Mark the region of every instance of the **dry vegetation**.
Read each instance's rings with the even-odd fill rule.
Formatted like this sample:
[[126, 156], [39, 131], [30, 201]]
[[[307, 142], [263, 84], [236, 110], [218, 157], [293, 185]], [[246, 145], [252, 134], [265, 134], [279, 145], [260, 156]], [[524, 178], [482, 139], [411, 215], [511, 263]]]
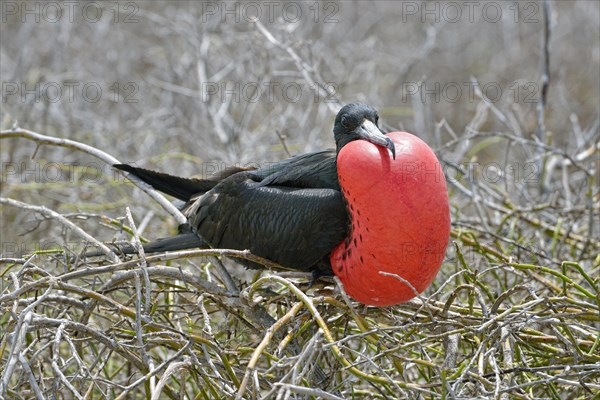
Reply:
[[[600, 57], [599, 4], [582, 1], [546, 2], [552, 16], [545, 19], [543, 2], [474, 2], [472, 20], [466, 6], [458, 19], [451, 2], [294, 2], [256, 3], [263, 11], [258, 23], [248, 21], [256, 11], [233, 2], [104, 2], [96, 22], [97, 2], [83, 19], [84, 2], [75, 2], [72, 21], [63, 2], [61, 19], [45, 3], [2, 2], [0, 63], [2, 80], [1, 147], [0, 398], [157, 398], [296, 398], [433, 399], [440, 398], [591, 399], [600, 393], [600, 171]], [[442, 270], [433, 285], [417, 299], [397, 307], [373, 308], [350, 301], [334, 281], [306, 290], [307, 276], [271, 269], [255, 274], [220, 256], [252, 257], [244, 252], [198, 250], [151, 256], [79, 258], [84, 247], [114, 240], [145, 241], [176, 233], [174, 214], [110, 169], [115, 159], [183, 175], [204, 175], [231, 163], [261, 163], [333, 145], [331, 127], [338, 104], [362, 99], [378, 108], [388, 129], [412, 131], [434, 147], [447, 173], [452, 209], [452, 238]], [[434, 11], [421, 19], [424, 6]]]

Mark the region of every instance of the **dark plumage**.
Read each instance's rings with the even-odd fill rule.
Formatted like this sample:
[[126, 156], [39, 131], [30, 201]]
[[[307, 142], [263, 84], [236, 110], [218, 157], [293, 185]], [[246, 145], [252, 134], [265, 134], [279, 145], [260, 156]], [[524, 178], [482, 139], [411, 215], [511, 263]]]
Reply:
[[[157, 242], [144, 246], [145, 250], [160, 251], [197, 247], [225, 248], [243, 250], [248, 249], [254, 254], [278, 263], [287, 268], [303, 271], [310, 271], [317, 275], [332, 275], [329, 256], [332, 250], [348, 236], [349, 219], [344, 198], [340, 190], [336, 165], [336, 155], [344, 145], [354, 140], [366, 140], [389, 149], [394, 153], [394, 144], [377, 129], [378, 115], [372, 107], [355, 102], [342, 108], [336, 117], [334, 129], [337, 150], [326, 150], [297, 156], [257, 169], [232, 169], [210, 179], [181, 178], [124, 164], [113, 165], [118, 169], [131, 173], [157, 189], [186, 202], [183, 211], [188, 219], [189, 229], [198, 236], [196, 241], [189, 231], [183, 231], [181, 246], [177, 246], [177, 238], [162, 239], [164, 247]], [[242, 259], [244, 265], [255, 268], [260, 266]]]

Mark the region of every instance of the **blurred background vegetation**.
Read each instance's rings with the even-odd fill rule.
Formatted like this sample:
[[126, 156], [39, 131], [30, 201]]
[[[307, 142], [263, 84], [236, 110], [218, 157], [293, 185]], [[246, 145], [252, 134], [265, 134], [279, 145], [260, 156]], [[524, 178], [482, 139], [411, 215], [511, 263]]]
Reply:
[[[260, 164], [333, 146], [332, 125], [338, 105], [360, 100], [376, 107], [387, 130], [406, 130], [423, 138], [437, 153], [447, 174], [452, 209], [453, 242], [436, 283], [422, 295], [426, 301], [381, 310], [345, 301], [338, 291], [311, 291], [341, 353], [334, 351], [305, 307], [284, 329], [296, 330], [296, 345], [309, 356], [281, 355], [280, 337], [266, 347], [244, 392], [240, 387], [250, 359], [270, 323], [248, 317], [248, 309], [231, 310], [216, 294], [204, 296], [186, 286], [171, 287], [166, 277], [152, 282], [153, 318], [169, 326], [172, 331], [146, 329], [151, 344], [138, 365], [112, 346], [67, 325], [73, 344], [82, 336], [93, 344], [91, 353], [62, 346], [56, 368], [50, 366], [51, 352], [45, 346], [57, 337], [57, 325], [30, 325], [29, 350], [23, 350], [45, 397], [54, 392], [109, 397], [157, 393], [146, 381], [129, 392], [122, 388], [147, 373], [150, 358], [158, 365], [180, 350], [195, 363], [177, 378], [159, 371], [169, 397], [248, 397], [300, 395], [303, 389], [322, 390], [304, 395], [365, 398], [433, 398], [442, 397], [587, 398], [599, 389], [599, 275], [600, 7], [597, 1], [547, 1], [550, 17], [545, 19], [543, 1], [371, 1], [177, 2], [151, 1], [109, 2], [2, 2], [0, 27], [1, 127], [4, 132], [16, 127], [89, 144], [121, 160], [179, 175], [205, 175], [231, 164]], [[0, 142], [2, 196], [62, 213], [98, 240], [130, 239], [124, 209], [129, 206], [141, 233], [150, 240], [177, 232], [172, 218], [103, 162], [81, 152], [6, 136]], [[16, 359], [6, 334], [19, 328], [18, 312], [51, 286], [24, 272], [27, 256], [40, 250], [59, 249], [65, 254], [37, 255], [34, 263], [53, 277], [83, 267], [64, 258], [80, 252], [85, 242], [53, 219], [3, 203], [2, 211], [2, 252], [0, 306], [3, 311], [1, 365]], [[64, 311], [51, 302], [37, 307], [35, 315], [79, 321], [82, 312], [93, 327], [126, 344], [135, 337], [136, 314], [115, 316], [113, 308], [84, 308], [85, 296], [71, 293], [78, 300]], [[274, 321], [283, 317], [299, 300], [285, 285], [259, 283], [264, 309]], [[25, 375], [7, 377], [10, 397], [29, 398], [34, 388]], [[208, 279], [212, 275], [203, 258], [177, 261], [180, 268]], [[124, 283], [107, 296], [126, 307], [137, 291]], [[290, 368], [316, 365], [329, 377], [316, 383], [307, 373], [289, 374]], [[244, 288], [260, 277], [228, 262], [231, 272]], [[94, 291], [111, 277], [103, 274], [78, 280], [78, 285]], [[191, 331], [208, 338], [210, 345], [196, 341], [189, 349], [182, 338]], [[543, 107], [543, 74], [547, 65], [550, 79]], [[362, 375], [341, 362], [340, 354], [353, 362]], [[14, 296], [17, 281], [32, 288]], [[112, 350], [113, 357], [101, 358], [103, 346]], [[50, 290], [56, 295], [70, 292], [64, 288]]]

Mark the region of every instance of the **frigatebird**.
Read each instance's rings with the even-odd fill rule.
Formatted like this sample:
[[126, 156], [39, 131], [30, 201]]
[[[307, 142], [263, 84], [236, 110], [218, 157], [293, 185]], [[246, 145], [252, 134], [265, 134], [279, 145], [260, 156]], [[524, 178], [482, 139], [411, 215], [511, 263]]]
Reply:
[[[356, 300], [373, 305], [390, 305], [409, 300], [429, 286], [440, 267], [448, 241], [450, 224], [448, 198], [444, 177], [434, 152], [418, 137], [402, 132], [392, 132], [386, 136], [378, 126], [379, 115], [375, 109], [362, 103], [352, 103], [343, 107], [336, 116], [333, 131], [337, 148], [295, 156], [267, 166], [253, 169], [230, 168], [209, 179], [182, 178], [125, 164], [115, 164], [115, 168], [131, 173], [158, 190], [185, 202], [182, 210], [188, 221], [177, 236], [158, 240], [143, 247], [146, 253], [205, 247], [245, 250], [293, 270], [312, 272], [314, 277], [336, 274], [340, 278], [347, 293]], [[249, 268], [263, 267], [249, 260], [237, 260]]]

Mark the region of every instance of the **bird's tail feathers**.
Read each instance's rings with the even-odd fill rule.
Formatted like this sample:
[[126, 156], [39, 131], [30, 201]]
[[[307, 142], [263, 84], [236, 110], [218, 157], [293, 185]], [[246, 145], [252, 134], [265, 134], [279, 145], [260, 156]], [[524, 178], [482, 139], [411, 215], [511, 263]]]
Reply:
[[114, 168], [130, 173], [137, 177], [157, 190], [187, 202], [195, 195], [202, 194], [213, 188], [219, 182], [211, 180], [179, 177], [159, 172], [132, 166], [128, 164], [113, 164]]
[[159, 239], [153, 242], [143, 245], [144, 251], [148, 253], [152, 253], [190, 249], [195, 248], [207, 247], [207, 243], [198, 235], [194, 233], [184, 233], [186, 234], [181, 234], [171, 237]]
[[[208, 247], [207, 243], [198, 235], [194, 233], [184, 233], [172, 237], [164, 238], [143, 245], [144, 253], [158, 253], [162, 252], [183, 250], [197, 248], [203, 248]], [[109, 244], [108, 245], [116, 254], [136, 254], [137, 252], [136, 248], [130, 244], [121, 245]], [[94, 250], [88, 251], [83, 255], [87, 258], [104, 255], [104, 253], [96, 249]]]

